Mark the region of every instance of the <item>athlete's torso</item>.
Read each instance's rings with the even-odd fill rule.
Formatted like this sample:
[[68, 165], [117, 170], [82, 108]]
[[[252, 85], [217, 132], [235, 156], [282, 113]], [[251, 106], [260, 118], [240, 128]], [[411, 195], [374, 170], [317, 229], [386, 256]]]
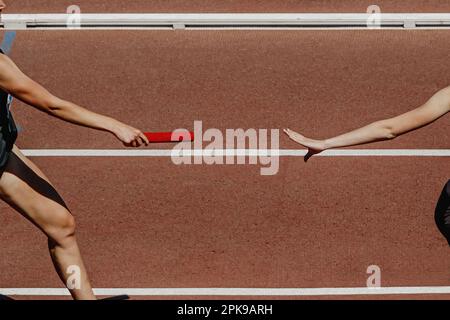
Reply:
[[[10, 109], [12, 101], [12, 96], [8, 93], [0, 88], [0, 168], [4, 165], [7, 159], [8, 154], [12, 149], [15, 141], [17, 137], [17, 129], [12, 116]], [[0, 54], [4, 54], [2, 50], [0, 48]]]

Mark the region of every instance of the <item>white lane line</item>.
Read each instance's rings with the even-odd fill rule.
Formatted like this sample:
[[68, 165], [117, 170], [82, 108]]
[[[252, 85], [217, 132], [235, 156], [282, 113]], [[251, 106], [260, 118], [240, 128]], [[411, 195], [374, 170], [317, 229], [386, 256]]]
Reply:
[[[93, 290], [95, 294], [101, 296], [119, 295], [142, 296], [337, 296], [360, 295], [404, 295], [427, 294], [450, 294], [450, 287], [442, 286], [436, 286], [434, 287], [388, 287], [376, 288], [358, 287], [350, 288], [281, 288], [98, 288]], [[0, 294], [7, 296], [69, 296], [68, 289], [58, 288], [0, 288]]]
[[[129, 150], [125, 149], [27, 149], [22, 151], [26, 156], [33, 157], [165, 157], [178, 156], [189, 157], [196, 156], [200, 157], [221, 156], [265, 156], [296, 157], [304, 157], [307, 151], [303, 149], [299, 150], [279, 149], [246, 149], [232, 149], [200, 150], [196, 149], [194, 150], [174, 151], [170, 149], [154, 149], [152, 150], [138, 149]], [[344, 149], [337, 149], [326, 151], [317, 155], [321, 157], [450, 157], [450, 149]]]
[[[373, 19], [373, 15], [368, 13], [192, 13], [170, 14], [165, 13], [159, 14], [149, 13], [127, 14], [113, 14], [101, 13], [91, 14], [82, 13], [75, 16], [71, 14], [2, 14], [2, 22], [5, 29], [25, 29], [29, 27], [65, 26], [69, 23], [73, 23], [74, 17], [80, 26], [96, 26], [100, 27], [111, 26], [155, 26], [166, 25], [181, 28], [191, 25], [204, 26], [224, 25], [247, 26], [256, 26], [265, 25], [272, 26], [294, 25], [307, 26], [311, 25], [316, 26], [366, 26], [369, 19]], [[446, 13], [382, 13], [376, 16], [377, 20], [381, 26], [396, 26], [408, 28], [413, 28], [417, 25], [427, 25], [435, 27], [450, 25], [450, 14]]]

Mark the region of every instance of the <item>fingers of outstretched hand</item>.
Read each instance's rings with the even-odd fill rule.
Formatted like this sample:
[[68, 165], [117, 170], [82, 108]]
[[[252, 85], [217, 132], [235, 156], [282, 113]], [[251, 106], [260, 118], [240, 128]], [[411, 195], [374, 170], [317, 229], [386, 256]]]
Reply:
[[308, 151], [304, 158], [304, 161], [307, 162], [310, 158], [316, 154], [321, 152], [321, 149], [319, 148], [316, 149], [317, 146], [313, 143], [316, 141], [307, 138], [300, 134], [287, 128], [282, 130], [289, 138], [307, 148], [308, 148]]
[[293, 135], [293, 131], [289, 129], [283, 129], [284, 133], [291, 139], [294, 139]]
[[303, 145], [305, 141], [305, 137], [302, 135], [296, 132], [289, 129], [284, 129], [283, 131], [287, 134], [290, 139], [298, 143]]
[[150, 142], [148, 138], [144, 133], [140, 132], [140, 134], [139, 135], [144, 144], [148, 146]]
[[149, 141], [145, 134], [138, 130], [137, 130], [132, 134], [132, 138], [127, 141], [128, 140], [125, 140], [124, 145], [128, 147], [133, 147], [135, 148], [140, 147], [143, 145], [148, 145], [149, 143]]

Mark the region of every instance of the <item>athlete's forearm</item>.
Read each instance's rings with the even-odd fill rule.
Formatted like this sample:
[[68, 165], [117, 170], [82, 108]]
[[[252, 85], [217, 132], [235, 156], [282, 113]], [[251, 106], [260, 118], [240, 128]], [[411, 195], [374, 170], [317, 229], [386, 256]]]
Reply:
[[105, 116], [88, 110], [82, 107], [71, 102], [60, 99], [55, 97], [52, 101], [48, 108], [48, 113], [53, 116], [68, 122], [79, 125], [99, 130], [107, 131], [113, 133], [114, 133], [121, 124], [120, 122], [110, 117]]
[[373, 142], [392, 139], [409, 132], [430, 124], [450, 111], [450, 87], [438, 91], [422, 106], [411, 111], [390, 119], [378, 121], [361, 128], [339, 136], [324, 141], [326, 149], [335, 148], [358, 145]]
[[342, 147], [353, 146], [373, 142], [387, 140], [395, 138], [396, 136], [388, 125], [386, 120], [385, 120], [372, 123], [366, 126], [344, 134], [325, 140], [325, 145], [326, 149], [338, 148]]

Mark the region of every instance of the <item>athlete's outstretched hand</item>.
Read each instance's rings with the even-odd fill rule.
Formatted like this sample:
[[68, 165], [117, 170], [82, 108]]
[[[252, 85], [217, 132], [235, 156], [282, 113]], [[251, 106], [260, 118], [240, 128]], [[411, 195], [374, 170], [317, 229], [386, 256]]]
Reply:
[[121, 124], [117, 125], [113, 132], [118, 139], [127, 147], [139, 147], [143, 145], [148, 145], [149, 141], [145, 134], [139, 130], [130, 126], [121, 123]]
[[305, 162], [309, 160], [312, 156], [326, 150], [325, 141], [323, 140], [316, 140], [308, 138], [296, 132], [289, 129], [284, 129], [285, 134], [292, 140], [297, 143], [307, 148], [308, 152], [304, 159], [305, 159]]

